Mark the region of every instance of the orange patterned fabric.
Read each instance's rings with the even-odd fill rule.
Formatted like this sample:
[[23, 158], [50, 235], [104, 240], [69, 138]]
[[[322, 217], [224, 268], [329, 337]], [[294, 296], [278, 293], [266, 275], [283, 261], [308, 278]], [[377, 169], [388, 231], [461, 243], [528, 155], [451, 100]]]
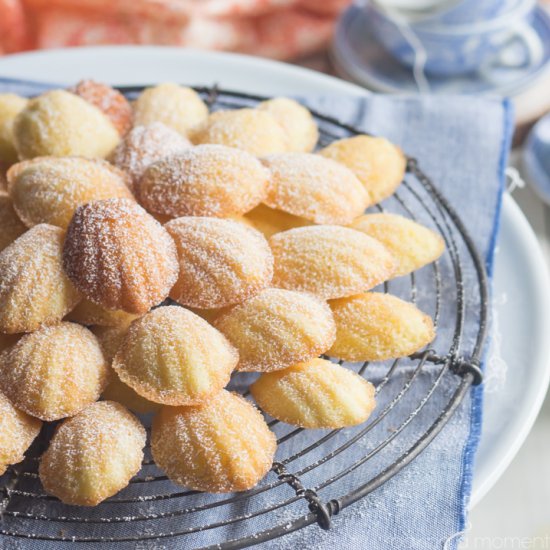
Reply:
[[312, 52], [324, 46], [331, 36], [336, 17], [351, 0], [78, 0], [0, 0], [0, 53], [9, 53], [29, 49], [102, 44], [152, 44], [184, 46], [206, 49], [229, 50], [282, 59], [292, 58]]

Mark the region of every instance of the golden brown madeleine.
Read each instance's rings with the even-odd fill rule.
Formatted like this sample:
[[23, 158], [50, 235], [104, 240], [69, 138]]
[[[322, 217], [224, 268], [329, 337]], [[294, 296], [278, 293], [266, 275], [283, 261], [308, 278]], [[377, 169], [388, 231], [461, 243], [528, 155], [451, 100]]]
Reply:
[[18, 155], [14, 145], [13, 124], [16, 117], [27, 105], [28, 99], [19, 96], [11, 93], [0, 94], [0, 163], [8, 166], [18, 161]]
[[214, 321], [214, 325], [221, 331], [238, 350], [240, 358], [237, 370], [267, 372], [285, 368], [298, 362], [307, 360], [322, 354], [330, 348], [335, 337], [335, 327], [328, 305], [310, 294], [277, 289], [267, 289], [256, 296], [218, 316]]
[[192, 407], [163, 407], [154, 420], [151, 435], [151, 449], [155, 462], [167, 475], [174, 482], [194, 490], [216, 493], [224, 493], [248, 490], [255, 486], [270, 470], [276, 449], [276, 438], [269, 429], [261, 414], [254, 406], [239, 395], [222, 390], [203, 405]]
[[92, 201], [113, 198], [123, 198], [134, 199], [127, 185], [129, 181], [125, 174], [105, 161], [98, 159], [88, 159], [80, 157], [41, 157], [19, 163], [11, 167], [7, 174], [9, 194], [14, 202], [14, 207], [20, 217], [29, 228], [43, 222], [66, 229], [77, 207]]
[[32, 332], [41, 326], [58, 322], [80, 301], [80, 295], [64, 272], [62, 262], [62, 252], [65, 233], [62, 229], [50, 225], [40, 224], [27, 231], [0, 253], [0, 332], [11, 333]]
[[368, 418], [375, 407], [375, 390], [373, 385], [354, 372], [324, 359], [316, 358], [280, 371], [262, 374], [250, 388], [252, 395], [262, 410], [274, 418], [293, 425], [311, 429], [335, 429], [360, 424]]
[[406, 167], [406, 158], [402, 151], [385, 138], [374, 137], [365, 135], [361, 135], [337, 140], [319, 152], [323, 156], [333, 159], [345, 165], [352, 170], [368, 191], [375, 204], [392, 195], [403, 180]]
[[143, 91], [134, 104], [134, 125], [146, 125], [156, 122], [160, 122], [173, 129], [185, 137], [192, 130], [206, 121], [208, 117], [208, 108], [197, 93], [190, 88], [180, 86], [173, 83], [163, 83]]
[[124, 324], [128, 325], [139, 316], [138, 315], [129, 313], [122, 310], [112, 310], [106, 309], [86, 299], [82, 299], [72, 311], [67, 314], [66, 320], [90, 326], [95, 325], [107, 327], [115, 327]]
[[220, 111], [211, 114], [205, 123], [194, 132], [191, 137], [194, 144], [217, 144], [237, 148], [259, 157], [272, 154], [288, 151], [289, 144], [284, 130], [271, 113], [255, 109], [246, 108], [234, 110]]
[[407, 356], [420, 350], [434, 339], [436, 335], [432, 320], [429, 316], [418, 309], [415, 305], [388, 294], [376, 293], [365, 293], [345, 298], [329, 301], [336, 322], [337, 332], [336, 339], [327, 354], [348, 361], [377, 361]]
[[178, 155], [167, 157], [149, 166], [136, 187], [136, 195], [141, 204], [150, 212], [167, 215], [171, 217], [188, 216], [206, 216], [225, 217], [244, 214], [259, 204], [265, 198], [269, 173], [256, 158], [244, 151], [220, 145], [204, 145], [190, 148]]
[[78, 96], [63, 90], [53, 90], [31, 100], [27, 106], [14, 120], [13, 131], [15, 145], [21, 159], [29, 159], [40, 156], [77, 156], [105, 158], [113, 151], [120, 139], [117, 129], [102, 111]]
[[195, 405], [209, 399], [229, 382], [230, 376], [238, 361], [238, 353], [223, 335], [200, 317], [179, 306], [164, 306], [156, 309], [132, 323], [122, 345], [113, 361], [113, 367], [122, 381], [131, 387], [140, 395], [154, 402], [170, 405]]
[[131, 106], [127, 99], [119, 92], [108, 85], [90, 80], [82, 80], [73, 87], [68, 90], [79, 96], [102, 111], [108, 118], [121, 136], [126, 135], [132, 127], [133, 119], [133, 111]]
[[433, 231], [411, 220], [398, 215], [385, 213], [363, 215], [357, 219], [349, 226], [378, 240], [387, 248], [397, 261], [397, 267], [394, 277], [405, 275], [422, 267], [434, 261], [441, 256], [445, 249], [445, 244], [443, 238]]
[[165, 227], [176, 243], [179, 261], [179, 278], [170, 293], [171, 298], [183, 305], [197, 308], [208, 309], [224, 307], [241, 302], [269, 286], [273, 273], [273, 258], [268, 243], [259, 232], [235, 221], [224, 219], [201, 217], [182, 217], [169, 222]]
[[118, 403], [104, 401], [91, 404], [76, 416], [66, 420], [58, 426], [47, 450], [41, 457], [39, 468], [39, 476], [45, 490], [67, 504], [83, 506], [94, 506], [115, 494], [128, 485], [132, 477], [139, 472], [143, 458], [143, 449], [146, 439], [146, 432], [138, 419]]
[[63, 322], [56, 325], [45, 327], [24, 336], [12, 347], [0, 355], [0, 388], [18, 409], [42, 420], [50, 421], [74, 415], [91, 403], [97, 400], [108, 382], [108, 366], [96, 337], [88, 329], [73, 323]]
[[294, 228], [313, 224], [308, 220], [304, 219], [282, 211], [270, 208], [262, 203], [245, 215], [244, 219], [250, 222], [252, 226], [264, 234], [268, 240], [274, 234]]
[[181, 153], [191, 146], [190, 141], [176, 131], [161, 123], [156, 122], [145, 126], [138, 126], [132, 129], [117, 147], [112, 156], [112, 162], [119, 168], [123, 170], [130, 176], [132, 189], [140, 179], [147, 167], [151, 164], [168, 156]]
[[69, 226], [63, 252], [63, 265], [68, 276], [87, 299], [108, 309], [120, 309], [129, 313], [142, 314], [167, 297], [178, 276], [178, 264], [175, 244], [164, 228], [140, 206], [128, 199], [108, 199], [87, 204], [78, 208]]
[[27, 230], [27, 228], [15, 211], [12, 200], [7, 193], [0, 191], [0, 252], [13, 242]]
[[394, 258], [380, 242], [358, 231], [344, 227], [328, 225], [297, 228], [273, 235], [269, 241], [275, 261], [273, 283], [277, 287], [314, 293], [324, 299], [348, 296], [370, 289], [392, 277], [395, 270], [396, 263]]
[[268, 206], [320, 224], [349, 224], [353, 219], [362, 214], [371, 201], [369, 196], [361, 183], [350, 170], [343, 165], [321, 156], [307, 153], [284, 153], [265, 157], [261, 161], [270, 170], [271, 176], [269, 181], [267, 194], [263, 202]]
[[[122, 382], [115, 372], [110, 372], [109, 382], [102, 394], [103, 399], [117, 402], [137, 413], [146, 413], [155, 412], [160, 408], [159, 404], [151, 402], [138, 394], [131, 388]], [[101, 346], [105, 358], [110, 365], [125, 339], [130, 323], [129, 321], [121, 321], [119, 325], [115, 326], [95, 326], [90, 329], [96, 336]]]
[[24, 454], [40, 431], [42, 422], [16, 409], [6, 396], [0, 392], [0, 476], [4, 473], [9, 465], [15, 464], [21, 462], [24, 458]]
[[295, 152], [312, 152], [318, 140], [319, 134], [317, 125], [309, 110], [293, 99], [282, 97], [278, 97], [260, 103], [256, 108], [269, 113], [277, 120], [285, 132], [287, 140], [288, 150]]

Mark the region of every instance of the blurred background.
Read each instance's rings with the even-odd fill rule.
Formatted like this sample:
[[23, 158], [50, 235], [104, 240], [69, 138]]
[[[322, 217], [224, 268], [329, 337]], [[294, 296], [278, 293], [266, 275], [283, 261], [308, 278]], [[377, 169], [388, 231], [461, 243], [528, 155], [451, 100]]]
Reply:
[[[516, 111], [515, 152], [512, 159], [530, 185], [514, 193], [537, 235], [550, 263], [550, 117], [543, 117], [550, 109], [550, 3], [529, 0], [335, 0], [0, 0], [0, 55], [40, 49], [88, 45], [151, 44], [237, 52], [283, 60], [352, 80], [370, 90], [387, 93], [496, 94], [512, 98]], [[533, 430], [507, 472], [471, 514], [471, 526], [462, 548], [550, 548], [550, 403], [548, 399]], [[492, 538], [481, 547], [483, 537]]]

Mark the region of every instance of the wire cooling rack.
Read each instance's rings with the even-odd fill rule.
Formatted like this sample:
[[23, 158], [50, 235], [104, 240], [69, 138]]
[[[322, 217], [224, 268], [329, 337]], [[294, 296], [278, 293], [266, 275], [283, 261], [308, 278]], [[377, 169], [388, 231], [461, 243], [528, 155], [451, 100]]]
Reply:
[[[355, 428], [327, 431], [305, 431], [270, 419], [269, 425], [278, 437], [279, 449], [272, 470], [259, 486], [247, 492], [230, 495], [212, 495], [186, 490], [171, 483], [155, 466], [147, 446], [142, 470], [122, 492], [95, 508], [68, 507], [44, 492], [37, 475], [38, 458], [47, 446], [53, 427], [46, 427], [21, 464], [13, 466], [0, 479], [0, 534], [14, 540], [35, 539], [44, 541], [47, 548], [62, 548], [65, 543], [115, 543], [117, 548], [157, 548], [156, 544], [166, 540], [166, 548], [203, 548], [236, 549], [275, 539], [315, 523], [322, 529], [331, 528], [331, 518], [384, 483], [417, 457], [431, 442], [452, 416], [472, 385], [481, 382], [480, 358], [487, 331], [488, 289], [484, 265], [463, 223], [414, 158], [408, 158], [406, 178], [396, 194], [375, 209], [398, 213], [420, 222], [439, 232], [445, 240], [447, 250], [440, 260], [408, 276], [386, 283], [379, 291], [390, 292], [413, 302], [433, 317], [439, 335], [430, 348], [407, 358], [376, 364], [344, 364], [375, 383], [378, 406], [368, 422]], [[213, 109], [229, 109], [252, 105], [266, 98], [212, 88], [196, 89]], [[356, 129], [318, 112], [313, 112], [320, 129], [320, 145], [361, 133]], [[233, 386], [246, 394], [247, 376], [238, 374]], [[142, 86], [120, 89], [130, 98], [141, 92]], [[432, 406], [437, 395], [439, 406]]]

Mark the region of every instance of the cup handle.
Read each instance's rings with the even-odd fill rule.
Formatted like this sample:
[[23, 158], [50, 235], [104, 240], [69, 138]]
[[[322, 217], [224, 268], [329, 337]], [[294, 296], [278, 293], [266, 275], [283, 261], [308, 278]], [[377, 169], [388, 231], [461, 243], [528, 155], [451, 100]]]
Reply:
[[[499, 51], [489, 59], [480, 67], [480, 71], [483, 75], [487, 76], [491, 74], [491, 70], [497, 68], [528, 68], [540, 63], [544, 55], [543, 46], [538, 34], [532, 26], [526, 22], [523, 21], [516, 24], [506, 35], [501, 42]], [[518, 43], [522, 44], [524, 51], [524, 56], [519, 60], [512, 52]]]

